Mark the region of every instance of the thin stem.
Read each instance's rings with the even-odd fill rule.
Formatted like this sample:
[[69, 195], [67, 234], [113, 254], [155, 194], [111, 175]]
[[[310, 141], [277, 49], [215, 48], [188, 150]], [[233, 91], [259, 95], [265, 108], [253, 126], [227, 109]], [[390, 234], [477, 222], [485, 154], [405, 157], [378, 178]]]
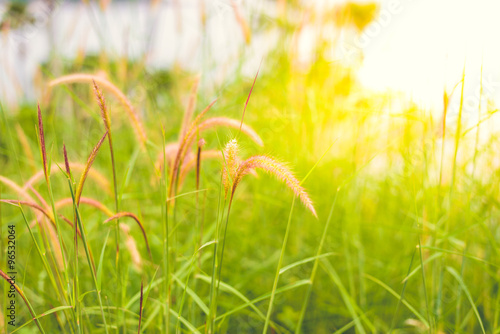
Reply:
[[263, 331], [263, 334], [266, 334], [268, 329], [272, 312], [273, 304], [278, 283], [279, 279], [280, 271], [282, 264], [287, 243], [290, 229], [291, 225], [293, 209], [295, 204], [295, 197], [294, 195], [291, 207], [287, 225], [285, 235], [283, 242], [279, 260], [274, 281], [271, 296], [267, 313]]
[[319, 264], [320, 256], [322, 252], [324, 243], [326, 239], [326, 237], [333, 215], [334, 210], [340, 189], [338, 188], [326, 223], [324, 229], [317, 252], [312, 271], [310, 277], [310, 283], [308, 286], [303, 304], [295, 332], [296, 334], [300, 334], [302, 325], [305, 315], [307, 308], [308, 303], [312, 290], [316, 274]]
[[[83, 227], [83, 222], [82, 224], [80, 213], [77, 205], [75, 205], [76, 216], [82, 239], [84, 248], [86, 255], [89, 267], [91, 271], [94, 285], [97, 293], [102, 317], [106, 334], [108, 334], [108, 328], [106, 320], [104, 313], [100, 289], [98, 287], [96, 274], [95, 269], [92, 263], [90, 255], [90, 249], [89, 249], [86, 237], [86, 233]], [[72, 188], [70, 188], [72, 199], [76, 204], [75, 196]]]
[[[78, 268], [78, 225], [74, 223], [74, 307], [76, 315], [76, 321], [77, 333], [81, 333], [81, 309], [79, 303], [79, 291]], [[76, 221], [76, 204], [73, 199], [73, 206], [75, 218]], [[72, 190], [72, 186], [70, 177], [68, 174], [68, 185]]]
[[[219, 238], [219, 226], [222, 197], [223, 179], [223, 175], [221, 172], [221, 177], [219, 187], [219, 197], [217, 211], [216, 223], [215, 240], [213, 253], [212, 272], [210, 288], [209, 301], [209, 312], [207, 321], [208, 323], [205, 332], [208, 333], [213, 333], [215, 328], [215, 322], [217, 307], [217, 299], [215, 283], [216, 279], [217, 267], [217, 257]], [[225, 202], [222, 207], [222, 209], [225, 205]]]

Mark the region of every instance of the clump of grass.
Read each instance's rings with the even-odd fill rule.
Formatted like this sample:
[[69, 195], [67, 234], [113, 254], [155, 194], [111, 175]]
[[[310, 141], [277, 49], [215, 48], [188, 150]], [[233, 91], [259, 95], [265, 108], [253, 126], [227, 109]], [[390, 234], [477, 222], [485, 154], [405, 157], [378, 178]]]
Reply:
[[[97, 276], [94, 262], [91, 250], [87, 240], [86, 234], [80, 213], [79, 208], [82, 190], [88, 173], [106, 136], [107, 136], [108, 132], [106, 132], [93, 149], [89, 157], [75, 192], [73, 191], [73, 187], [71, 183], [69, 170], [67, 170], [68, 176], [68, 184], [70, 189], [76, 221], [81, 234], [82, 241], [87, 259], [87, 261], [92, 277], [95, 290], [97, 294], [99, 305], [104, 326], [105, 332], [108, 333], [108, 328], [103, 306], [100, 287]], [[75, 241], [75, 254], [78, 248], [77, 237], [77, 227], [75, 223], [75, 233], [74, 237]], [[67, 153], [65, 153], [65, 166], [70, 166], [67, 162]], [[75, 267], [77, 264], [77, 259], [75, 259]], [[75, 275], [77, 275], [77, 269], [75, 269]]]
[[[36, 203], [27, 201], [7, 199], [0, 199], [0, 203], [5, 203], [13, 205], [24, 205], [33, 209], [41, 214], [36, 216], [36, 222], [30, 225], [34, 225], [38, 221], [41, 229], [45, 230], [46, 221], [48, 220], [51, 224], [47, 224], [46, 228], [48, 232], [51, 239], [51, 244], [56, 250], [55, 254], [57, 263], [59, 269], [64, 269], [64, 264], [63, 255], [58, 246], [58, 239], [57, 228], [58, 226], [53, 216], [50, 212], [50, 210], [43, 207]], [[60, 217], [72, 227], [74, 225], [62, 215]], [[40, 222], [44, 222], [43, 226]]]
[[[44, 130], [42, 113], [39, 105], [37, 105], [38, 126], [37, 128], [38, 132], [38, 136], [40, 147], [40, 152], [42, 159], [44, 176], [45, 176], [46, 183], [52, 209], [52, 216], [55, 223], [56, 231], [58, 242], [53, 245], [56, 251], [56, 255], [60, 259], [62, 259], [62, 267], [65, 279], [66, 279], [66, 284], [69, 285], [69, 279], [65, 255], [64, 252], [65, 249], [62, 237], [62, 233], [59, 224], [58, 216], [56, 212], [55, 204], [50, 178], [50, 169], [48, 165]], [[67, 291], [63, 289], [63, 292]]]
[[[312, 214], [317, 217], [315, 209], [309, 196], [298, 180], [286, 166], [273, 158], [265, 156], [253, 156], [245, 160], [241, 161], [238, 155], [239, 147], [236, 139], [232, 139], [226, 145], [224, 149], [224, 158], [225, 162], [222, 173], [223, 181], [227, 197], [227, 191], [230, 190], [230, 194], [222, 240], [222, 245], [220, 259], [218, 266], [218, 273], [212, 272], [212, 282], [215, 282], [216, 276], [218, 279], [217, 287], [215, 290], [210, 309], [209, 319], [211, 323], [209, 331], [214, 329], [214, 320], [216, 316], [218, 288], [220, 284], [224, 251], [231, 207], [237, 187], [240, 183], [243, 177], [256, 169], [261, 169], [273, 175], [286, 184], [301, 201]], [[278, 269], [274, 284], [263, 333], [266, 333], [269, 325], [274, 295], [276, 290], [279, 273]], [[291, 216], [291, 212], [286, 232], [278, 268], [280, 268], [289, 231]]]
[[204, 115], [209, 111], [211, 107], [215, 104], [216, 100], [214, 100], [194, 119], [186, 133], [183, 139], [180, 143], [174, 160], [170, 176], [170, 181], [168, 195], [172, 196], [176, 188], [178, 178], [178, 174], [181, 165], [188, 151], [188, 149], [194, 139], [197, 132], [195, 130]]
[[[225, 117], [213, 117], [201, 122], [195, 129], [192, 136], [186, 139], [188, 147], [194, 139], [196, 134], [201, 134], [201, 132], [209, 130], [213, 128], [221, 126], [236, 129], [247, 135], [253, 142], [260, 146], [264, 145], [262, 140], [258, 134], [249, 126], [236, 120]], [[181, 144], [178, 143], [170, 143], [165, 146], [164, 155], [161, 151], [157, 157], [156, 163], [157, 169], [161, 170], [164, 157], [166, 161], [173, 170], [173, 163], [175, 160], [179, 151]], [[196, 157], [188, 151], [185, 155], [183, 159], [185, 162], [182, 166], [181, 175], [184, 174], [192, 168], [192, 163], [196, 162]], [[220, 157], [223, 156], [217, 151], [209, 150], [202, 153], [201, 160]], [[180, 175], [179, 180], [179, 184], [184, 178]]]
[[[103, 121], [105, 129], [108, 134], [108, 139], [111, 161], [111, 165], [113, 180], [113, 190], [115, 205], [115, 212], [119, 212], [118, 189], [117, 184], [117, 180], [115, 160], [111, 130], [111, 122], [109, 114], [107, 109], [106, 102], [104, 96], [102, 92], [94, 80], [93, 81], [94, 93], [96, 97], [100, 110], [101, 117]], [[115, 229], [115, 237], [116, 251], [115, 262], [118, 272], [120, 272], [120, 235], [119, 226], [120, 224], [118, 219]], [[120, 281], [120, 285], [124, 283]], [[126, 240], [129, 242], [129, 239]]]
[[[187, 149], [192, 143], [197, 135], [204, 131], [217, 126], [224, 126], [239, 129], [246, 134], [259, 146], [263, 146], [263, 142], [259, 135], [250, 127], [238, 121], [224, 117], [218, 117], [210, 118], [202, 122], [201, 119], [215, 101], [211, 105], [201, 112], [198, 116], [192, 123], [184, 138], [179, 145], [175, 159], [173, 161], [170, 187], [179, 180], [177, 174], [179, 171], [180, 166], [187, 156]], [[206, 157], [215, 157], [214, 153], [206, 154]], [[170, 191], [170, 196], [173, 196], [173, 187]], [[171, 150], [174, 146], [169, 147]]]

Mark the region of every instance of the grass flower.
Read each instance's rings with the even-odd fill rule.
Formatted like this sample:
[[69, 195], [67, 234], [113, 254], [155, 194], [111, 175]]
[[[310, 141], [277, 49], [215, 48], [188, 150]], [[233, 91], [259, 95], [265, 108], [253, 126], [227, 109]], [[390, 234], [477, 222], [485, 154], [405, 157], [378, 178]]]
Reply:
[[[259, 135], [250, 126], [241, 123], [237, 120], [224, 117], [213, 117], [201, 122], [193, 133], [201, 134], [203, 132], [219, 126], [222, 126], [239, 130], [241, 125], [241, 132], [245, 134], [259, 146], [263, 146], [263, 142]], [[168, 164], [171, 165], [175, 159], [179, 150], [180, 144], [178, 143], [170, 143], [165, 146], [165, 159]], [[160, 151], [157, 157], [155, 165], [158, 170], [161, 170], [164, 156]], [[187, 147], [191, 144], [195, 137], [194, 135], [187, 139], [188, 142]], [[189, 161], [191, 160], [189, 151], [185, 155], [184, 160]]]
[[232, 201], [237, 187], [244, 176], [250, 173], [256, 169], [262, 169], [266, 172], [273, 175], [288, 186], [314, 216], [317, 217], [312, 201], [298, 179], [294, 175], [289, 168], [282, 163], [273, 158], [266, 156], [253, 156], [241, 162], [238, 159], [238, 146], [237, 141], [233, 138], [226, 146], [224, 153], [226, 162], [223, 171], [226, 175], [224, 185], [227, 190], [231, 187], [230, 203]]
[[173, 193], [176, 188], [173, 184], [177, 182], [177, 174], [182, 163], [187, 153], [188, 148], [194, 139], [197, 132], [195, 130], [197, 126], [203, 117], [214, 104], [215, 104], [216, 100], [214, 100], [193, 120], [189, 129], [186, 133], [182, 141], [180, 141], [179, 147], [175, 158], [173, 163], [170, 180], [171, 178], [170, 186], [169, 195], [173, 195]]
[[270, 157], [266, 156], [253, 156], [241, 163], [236, 171], [231, 196], [233, 196], [237, 186], [240, 183], [241, 179], [253, 169], [262, 169], [268, 173], [273, 175], [286, 184], [294, 193], [314, 216], [317, 217], [317, 215], [311, 200], [305, 189], [301, 186], [299, 181], [285, 165]]
[[38, 124], [39, 137], [43, 167], [43, 171], [47, 184], [49, 184], [49, 172], [47, 164], [47, 159], [45, 141], [43, 122], [40, 106], [38, 104], [37, 108]]
[[233, 180], [240, 161], [238, 156], [239, 148], [236, 139], [232, 139], [232, 140], [228, 142], [224, 150], [224, 159], [223, 176], [223, 180], [226, 197], [229, 189], [233, 183]]
[[49, 82], [49, 87], [51, 88], [58, 85], [82, 82], [86, 83], [97, 84], [112, 93], [120, 102], [124, 106], [133, 127], [134, 127], [138, 140], [144, 148], [148, 137], [147, 136], [140, 119], [135, 110], [135, 109], [130, 101], [122, 91], [107, 79], [94, 75], [79, 73], [72, 74], [60, 77]]
[[184, 137], [187, 131], [191, 121], [192, 116], [194, 112], [196, 105], [196, 99], [200, 80], [200, 76], [199, 76], [197, 77], [196, 77], [195, 81], [191, 90], [191, 92], [186, 109], [185, 110], [183, 121], [181, 128], [179, 132], [179, 141], [181, 141]]
[[84, 169], [78, 185], [77, 187], [76, 194], [76, 204], [78, 205], [80, 201], [80, 199], [83, 189], [84, 184], [87, 177], [90, 169], [96, 157], [98, 152], [108, 133], [108, 131], [105, 132], [105, 133], [93, 149], [90, 154]]
[[63, 152], [64, 160], [65, 170], [68, 177], [71, 181], [71, 171], [69, 162], [66, 147], [64, 143], [63, 145]]

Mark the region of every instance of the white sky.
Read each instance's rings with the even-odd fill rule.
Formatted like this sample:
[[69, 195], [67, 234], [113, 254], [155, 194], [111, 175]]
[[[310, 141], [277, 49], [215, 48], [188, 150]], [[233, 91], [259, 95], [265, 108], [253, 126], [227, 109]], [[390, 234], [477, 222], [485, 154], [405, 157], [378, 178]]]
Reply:
[[[465, 96], [469, 98], [471, 107], [479, 86], [481, 65], [483, 63], [483, 83], [488, 82], [483, 88], [484, 95], [499, 97], [500, 87], [495, 83], [500, 81], [500, 21], [497, 17], [500, 13], [500, 1], [490, 0], [400, 0], [400, 13], [389, 15], [389, 23], [371, 38], [364, 49], [365, 57], [360, 73], [360, 78], [365, 85], [377, 90], [393, 89], [405, 92], [422, 106], [436, 107], [442, 104], [443, 90], [446, 84], [449, 92], [460, 79], [465, 61], [466, 67], [466, 77]], [[382, 1], [382, 9], [388, 11], [390, 0]], [[455, 99], [460, 94], [458, 90]]]

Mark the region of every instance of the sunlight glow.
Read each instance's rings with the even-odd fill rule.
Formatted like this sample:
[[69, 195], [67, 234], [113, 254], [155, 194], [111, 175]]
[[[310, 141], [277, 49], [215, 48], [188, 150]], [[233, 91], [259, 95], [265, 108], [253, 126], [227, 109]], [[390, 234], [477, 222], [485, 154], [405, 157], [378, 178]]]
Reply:
[[[402, 0], [396, 2], [400, 3], [400, 13], [391, 16], [388, 24], [380, 30], [379, 34], [370, 39], [364, 49], [365, 58], [359, 74], [362, 82], [373, 89], [381, 91], [387, 89], [405, 92], [423, 107], [441, 108], [444, 87], [449, 91], [460, 81], [464, 64], [466, 64], [466, 94], [473, 95], [479, 86], [481, 66], [483, 64], [483, 81], [488, 80], [490, 84], [485, 92], [491, 97], [499, 98], [499, 87], [496, 83], [500, 77], [500, 67], [498, 63], [500, 56], [500, 46], [497, 42], [500, 23], [497, 16], [500, 11], [500, 2], [492, 0], [470, 1], [456, 1], [450, 0], [440, 1], [422, 0], [416, 1]], [[384, 0], [381, 5], [382, 10], [388, 9], [393, 0]], [[376, 20], [373, 24], [380, 24]]]

